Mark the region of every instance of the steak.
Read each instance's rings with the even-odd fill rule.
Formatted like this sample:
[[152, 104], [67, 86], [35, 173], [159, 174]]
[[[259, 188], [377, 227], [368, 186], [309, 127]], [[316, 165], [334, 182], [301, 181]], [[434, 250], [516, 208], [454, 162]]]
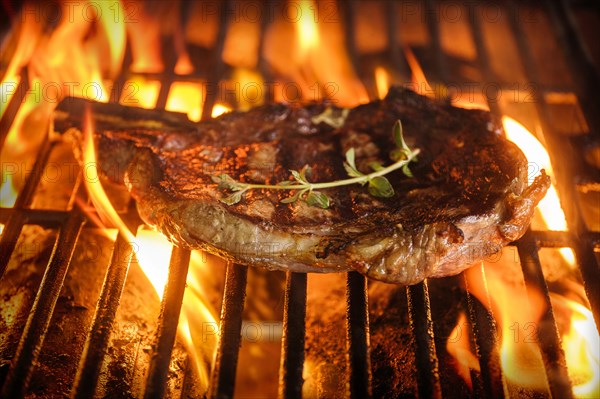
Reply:
[[[169, 114], [104, 104], [92, 104], [100, 170], [114, 180], [124, 182], [135, 200], [141, 217], [177, 245], [216, 253], [240, 264], [299, 272], [334, 272], [356, 270], [372, 278], [390, 283], [415, 284], [426, 278], [453, 275], [500, 250], [502, 246], [521, 237], [529, 225], [535, 207], [550, 186], [550, 178], [543, 172], [528, 185], [528, 163], [522, 152], [503, 137], [501, 124], [486, 111], [461, 109], [437, 102], [405, 89], [392, 87], [385, 99], [352, 108], [339, 128], [318, 119], [330, 106], [323, 104], [296, 105], [270, 104], [244, 112], [233, 112], [197, 124], [181, 120]], [[227, 205], [220, 201], [229, 194], [213, 182], [213, 177], [225, 173], [237, 181], [260, 184], [273, 184], [290, 179], [290, 170], [299, 170], [307, 164], [312, 168], [311, 182], [326, 182], [349, 178], [343, 166], [346, 151], [354, 147], [357, 169], [369, 174], [371, 162], [390, 164], [390, 152], [396, 148], [392, 129], [397, 119], [402, 121], [405, 140], [410, 148], [420, 150], [418, 160], [410, 165], [413, 176], [409, 177], [398, 170], [386, 175], [396, 192], [389, 198], [373, 197], [366, 188], [356, 184], [322, 190], [331, 200], [327, 209], [310, 206], [305, 202], [281, 203], [291, 193], [280, 190], [250, 190], [238, 204]], [[83, 107], [82, 100], [69, 99], [59, 106], [56, 119], [58, 128], [79, 127], [81, 122], [71, 111]]]

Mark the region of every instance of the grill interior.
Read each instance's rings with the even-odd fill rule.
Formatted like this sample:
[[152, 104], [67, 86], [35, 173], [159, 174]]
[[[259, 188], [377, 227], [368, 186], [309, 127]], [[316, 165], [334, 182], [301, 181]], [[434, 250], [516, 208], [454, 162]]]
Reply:
[[[594, 319], [599, 321], [600, 297], [598, 200], [600, 105], [595, 96], [600, 92], [600, 48], [593, 37], [600, 15], [596, 3], [583, 1], [481, 3], [460, 3], [429, 0], [422, 2], [323, 2], [318, 5], [324, 22], [340, 30], [349, 61], [372, 99], [377, 96], [374, 67], [384, 65], [397, 83], [410, 85], [414, 67], [408, 58], [413, 53], [428, 78], [432, 96], [451, 103], [458, 95], [482, 97], [495, 117], [512, 114], [522, 118], [529, 129], [541, 131], [553, 165], [555, 180], [570, 231], [554, 231], [534, 226], [506, 252], [517, 254], [527, 292], [541, 292], [545, 307], [535, 331], [548, 382], [546, 391], [517, 388], [508, 382], [501, 367], [499, 329], [487, 304], [474, 297], [470, 281], [464, 275], [405, 287], [386, 288], [387, 295], [400, 295], [409, 323], [397, 329], [409, 328], [410, 373], [394, 392], [394, 396], [443, 397], [494, 397], [521, 396], [569, 398], [574, 396], [552, 302], [544, 262], [544, 249], [572, 248]], [[0, 369], [2, 397], [11, 398], [39, 395], [85, 397], [102, 396], [143, 397], [192, 397], [203, 394], [183, 345], [175, 340], [192, 253], [174, 246], [170, 259], [168, 279], [155, 323], [138, 342], [149, 363], [136, 372], [137, 358], [121, 369], [112, 369], [119, 341], [132, 325], [121, 325], [119, 313], [128, 304], [126, 284], [136, 276], [131, 263], [136, 249], [123, 234], [103, 241], [102, 255], [93, 258], [100, 268], [95, 277], [104, 280], [89, 295], [94, 306], [81, 314], [81, 331], [58, 331], [62, 312], [78, 313], [64, 285], [86, 273], [84, 268], [74, 269], [80, 247], [90, 248], [89, 242], [81, 243], [87, 231], [99, 227], [83, 183], [84, 175], [77, 169], [61, 208], [37, 199], [53, 189], [48, 169], [61, 159], [62, 165], [72, 161], [59, 137], [44, 134], [13, 207], [0, 208], [0, 221], [4, 226], [0, 240], [0, 287], [5, 298]], [[356, 398], [389, 396], [390, 385], [383, 382], [389, 375], [373, 361], [385, 345], [373, 341], [371, 321], [386, 318], [369, 307], [377, 288], [356, 272], [345, 275], [345, 306], [341, 307], [345, 336], [343, 354], [346, 360], [337, 383], [329, 381], [325, 371], [308, 390], [307, 353], [314, 353], [315, 329], [328, 321], [314, 315], [319, 309], [306, 303], [311, 297], [311, 275], [275, 273], [282, 284], [280, 371], [266, 390], [240, 385], [240, 345], [244, 351], [244, 310], [261, 296], [245, 295], [253, 272], [244, 265], [227, 264], [224, 279], [216, 278], [223, 286], [218, 342], [207, 397], [273, 396], [275, 387], [281, 397], [346, 396]], [[200, 23], [215, 27], [211, 45], [186, 44], [195, 72], [184, 76], [173, 72], [179, 58], [173, 45], [163, 46], [164, 72], [131, 73], [132, 49], [127, 48], [123, 70], [114, 82], [109, 101], [122, 102], [128, 80], [135, 76], [161, 81], [154, 109], [165, 109], [173, 82], [202, 82], [204, 89], [201, 105], [203, 119], [209, 117], [216, 103], [225, 102], [237, 108], [239, 101], [223, 84], [234, 79], [235, 66], [224, 60], [228, 39], [242, 23], [254, 26], [258, 58], [254, 69], [268, 82], [291, 83], [265, 56], [274, 27], [283, 16], [273, 11], [294, 3], [251, 2], [260, 11], [258, 19], [250, 18], [250, 9], [241, 2], [177, 2], [178, 19], [185, 32]], [[467, 311], [471, 338], [482, 371], [471, 371], [472, 389], [465, 386], [453, 373], [441, 336], [445, 330], [444, 289]], [[31, 88], [29, 68], [24, 68], [17, 88], [0, 118], [0, 142], [5, 150], [10, 129]], [[39, 376], [53, 367], [63, 367], [60, 359], [49, 354], [63, 343], [55, 336], [74, 342], [75, 353], [64, 356], [66, 376], [53, 382]], [[118, 213], [133, 232], [142, 224], [132, 201], [126, 200]], [[41, 264], [43, 269], [36, 282], [18, 278], [17, 265]], [[264, 102], [282, 99], [280, 90], [264, 90]], [[31, 309], [12, 309], [18, 294]], [[3, 175], [11, 174], [13, 162], [3, 161]], [[476, 271], [485, 287], [486, 273], [482, 264]], [[50, 229], [52, 235], [42, 235], [34, 226]], [[222, 274], [223, 267], [213, 267], [211, 273]], [[327, 94], [327, 82], [320, 82], [321, 91]], [[15, 280], [24, 285], [15, 289]], [[486, 292], [489, 301], [495, 292]], [[137, 329], [131, 335], [144, 335]], [[172, 36], [163, 36], [169, 44]]]

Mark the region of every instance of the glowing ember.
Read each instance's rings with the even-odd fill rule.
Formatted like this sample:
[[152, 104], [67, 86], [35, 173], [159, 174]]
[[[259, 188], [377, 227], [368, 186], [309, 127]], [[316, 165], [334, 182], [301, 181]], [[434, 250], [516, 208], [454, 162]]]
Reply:
[[[516, 144], [523, 152], [528, 159], [530, 175], [537, 175], [541, 169], [545, 169], [549, 176], [553, 174], [549, 156], [543, 145], [523, 126], [512, 118], [507, 117], [503, 117], [502, 122], [508, 139]], [[538, 209], [545, 224], [550, 230], [565, 231], [568, 229], [564, 213], [561, 208], [559, 198], [554, 183], [549, 189], [546, 195], [538, 205]], [[575, 258], [573, 250], [569, 248], [561, 248], [560, 252], [564, 259], [571, 265], [575, 265]]]
[[155, 108], [161, 85], [160, 81], [152, 80], [147, 80], [142, 77], [135, 77], [130, 79], [125, 83], [121, 98], [119, 103], [129, 106], [136, 106], [149, 109]]
[[218, 103], [216, 103], [213, 107], [211, 115], [214, 118], [219, 116], [225, 113], [231, 112], [231, 108], [222, 104]]
[[389, 89], [390, 83], [390, 77], [388, 73], [384, 68], [379, 66], [375, 70], [375, 78], [378, 96], [378, 98], [382, 99], [386, 96]]
[[[132, 244], [136, 251], [136, 257], [140, 267], [154, 287], [159, 298], [162, 297], [168, 274], [168, 269], [172, 245], [163, 236], [156, 232], [144, 229], [140, 229], [136, 238], [119, 216], [107, 196], [98, 177], [95, 148], [93, 140], [93, 126], [89, 110], [85, 113], [84, 134], [84, 144], [85, 184], [92, 202], [103, 219], [113, 224]], [[208, 325], [213, 326], [217, 332], [217, 323], [210, 305], [206, 299], [203, 290], [198, 288], [202, 283], [192, 276], [188, 275], [188, 284], [197, 288], [193, 290], [186, 289], [178, 326], [178, 331], [186, 347], [189, 351], [202, 387], [206, 388], [208, 384], [208, 376], [209, 364], [213, 360], [216, 347], [216, 334], [212, 337], [207, 336], [206, 331], [196, 331]]]
[[17, 195], [17, 191], [14, 185], [13, 175], [7, 173], [2, 176], [2, 183], [0, 186], [0, 207], [8, 208], [12, 208], [16, 201]]
[[469, 336], [468, 331], [469, 327], [465, 313], [461, 313], [457, 324], [449, 336], [447, 343], [447, 352], [453, 357], [457, 363], [456, 367], [459, 374], [472, 390], [471, 370], [480, 371], [480, 366], [477, 358], [470, 349]]
[[265, 95], [263, 84], [264, 84], [262, 75], [256, 71], [245, 68], [235, 68], [232, 79], [239, 88], [238, 105], [236, 109], [243, 111], [246, 111], [253, 107], [255, 107], [263, 104]]
[[187, 113], [189, 119], [196, 122], [200, 120], [202, 115], [203, 94], [202, 85], [199, 83], [181, 82], [176, 82], [171, 85], [166, 106], [167, 110]]
[[561, 295], [550, 293], [552, 304], [556, 313], [564, 313], [569, 316], [569, 325], [561, 330], [562, 345], [565, 355], [569, 376], [573, 384], [573, 392], [577, 398], [600, 398], [600, 339], [591, 311], [583, 305]]

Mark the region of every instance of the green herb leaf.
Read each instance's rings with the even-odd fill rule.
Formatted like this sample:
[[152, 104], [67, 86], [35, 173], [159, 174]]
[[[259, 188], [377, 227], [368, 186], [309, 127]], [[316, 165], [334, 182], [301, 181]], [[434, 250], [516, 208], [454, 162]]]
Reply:
[[291, 173], [294, 179], [298, 182], [302, 184], [304, 184], [308, 183], [303, 175], [298, 171], [294, 170], [290, 170]]
[[392, 186], [389, 181], [385, 177], [381, 176], [377, 176], [369, 180], [368, 192], [372, 195], [378, 197], [388, 198], [394, 196], [394, 190]]
[[222, 174], [220, 175], [211, 177], [213, 181], [214, 182], [218, 184], [220, 189], [228, 189], [234, 191], [238, 191], [242, 189], [242, 188], [239, 182], [238, 182], [232, 178], [227, 174]]
[[323, 193], [322, 193], [318, 191], [311, 191], [308, 195], [306, 201], [308, 205], [313, 206], [319, 207], [323, 209], [327, 209], [329, 207], [330, 203], [329, 197]]
[[397, 147], [410, 153], [410, 150], [405, 141], [403, 135], [403, 129], [402, 124], [400, 120], [399, 121], [398, 119], [394, 125], [393, 130], [394, 137], [396, 144]]
[[410, 178], [411, 178], [414, 176], [409, 168], [409, 164], [405, 164], [401, 169], [404, 174], [405, 175]]
[[378, 171], [383, 170], [384, 168], [382, 164], [376, 161], [369, 163], [369, 167], [373, 170], [377, 172]]
[[311, 122], [314, 124], [318, 124], [322, 122], [334, 128], [339, 128], [343, 126], [348, 115], [350, 110], [346, 108], [342, 109], [334, 109], [328, 106], [322, 113], [311, 118]]
[[238, 203], [241, 201], [242, 197], [246, 190], [244, 189], [245, 190], [237, 191], [227, 197], [220, 199], [220, 201], [228, 205], [233, 205]]
[[355, 163], [355, 150], [354, 148], [350, 148], [346, 153], [346, 160], [343, 165], [349, 177], [361, 177], [365, 175], [357, 169]]
[[299, 190], [293, 195], [289, 197], [285, 198], [280, 201], [282, 203], [291, 203], [296, 202], [299, 198], [300, 200], [301, 196], [309, 189], [302, 189], [304, 190]]

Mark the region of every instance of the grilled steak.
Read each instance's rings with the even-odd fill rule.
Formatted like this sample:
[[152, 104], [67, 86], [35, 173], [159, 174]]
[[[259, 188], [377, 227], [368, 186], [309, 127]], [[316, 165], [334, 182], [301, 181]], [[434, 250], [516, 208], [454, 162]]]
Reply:
[[[356, 107], [349, 112], [342, 127], [336, 128], [322, 122], [315, 124], [311, 120], [327, 108], [322, 103], [302, 107], [279, 104], [263, 106], [244, 113], [235, 112], [197, 124], [175, 122], [166, 116], [148, 123], [138, 111], [121, 111], [121, 117], [102, 118], [104, 105], [94, 104], [99, 165], [106, 174], [124, 182], [136, 200], [141, 217], [178, 245], [217, 253], [242, 264], [301, 272], [327, 272], [355, 270], [375, 279], [402, 284], [414, 284], [426, 278], [457, 274], [475, 262], [498, 251], [501, 246], [519, 238], [527, 228], [536, 205], [549, 187], [550, 180], [543, 172], [528, 187], [527, 160], [517, 147], [503, 138], [501, 125], [487, 112], [461, 109], [438, 103], [404, 89], [392, 88], [385, 99]], [[324, 182], [348, 178], [343, 165], [345, 151], [355, 147], [357, 168], [367, 174], [372, 161], [390, 165], [390, 151], [395, 148], [391, 127], [400, 118], [408, 145], [421, 151], [416, 163], [411, 164], [412, 178], [397, 170], [386, 176], [396, 191], [392, 198], [375, 198], [360, 184], [324, 190], [332, 201], [328, 210], [312, 207], [301, 201], [288, 204], [279, 202], [290, 193], [274, 190], [251, 190], [239, 204], [227, 205], [219, 200], [228, 194], [214, 184], [211, 177], [225, 172], [238, 181], [273, 184], [290, 179], [290, 169], [298, 170], [307, 164], [312, 167], [311, 182]], [[76, 122], [61, 119], [62, 127]], [[58, 110], [74, 106], [65, 102]]]

